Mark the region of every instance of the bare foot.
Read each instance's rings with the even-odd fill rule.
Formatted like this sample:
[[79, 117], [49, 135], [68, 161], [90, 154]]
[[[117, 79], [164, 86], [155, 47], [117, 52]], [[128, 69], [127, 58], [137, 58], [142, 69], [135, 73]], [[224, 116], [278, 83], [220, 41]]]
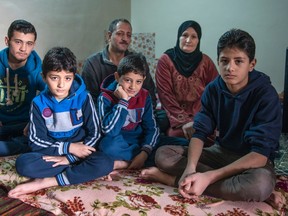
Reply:
[[170, 186], [175, 186], [175, 181], [176, 177], [174, 176], [172, 176], [159, 170], [157, 167], [149, 167], [151, 168], [143, 169], [141, 172], [140, 176], [147, 179], [156, 181], [164, 184]]
[[29, 182], [21, 184], [17, 186], [13, 189], [9, 191], [8, 196], [11, 198], [18, 198], [23, 195], [31, 193], [36, 191], [42, 189], [58, 185], [56, 179], [57, 178], [52, 177], [51, 178], [35, 179]]
[[114, 161], [114, 165], [113, 170], [122, 169], [128, 168], [129, 164], [127, 161], [122, 161], [118, 160], [120, 161]]
[[104, 180], [108, 181], [119, 180], [121, 178], [120, 174], [118, 170], [114, 170], [106, 176], [105, 175], [105, 179]]
[[283, 196], [281, 192], [277, 191], [274, 190], [270, 196], [265, 202], [272, 206], [273, 208], [277, 210], [281, 210], [284, 206], [286, 202], [286, 200], [284, 196]]

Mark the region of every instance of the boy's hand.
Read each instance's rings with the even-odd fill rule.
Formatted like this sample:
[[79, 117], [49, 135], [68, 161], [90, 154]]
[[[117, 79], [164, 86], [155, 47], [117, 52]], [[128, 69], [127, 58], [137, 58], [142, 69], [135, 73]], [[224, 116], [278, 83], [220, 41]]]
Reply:
[[189, 175], [183, 176], [182, 176], [179, 182], [178, 192], [185, 198], [193, 198], [193, 196], [198, 195], [196, 196], [202, 195], [202, 194], [209, 185], [210, 183], [209, 175], [208, 172], [202, 173], [196, 173], [196, 172]]
[[143, 151], [142, 151], [135, 157], [134, 158], [128, 167], [128, 169], [139, 169], [143, 167], [145, 162], [148, 157], [147, 153]]
[[69, 149], [69, 153], [70, 153], [80, 158], [84, 158], [90, 155], [91, 153], [96, 151], [96, 149], [94, 147], [88, 146], [84, 144], [82, 143], [84, 142], [79, 142], [75, 143], [71, 143]]
[[29, 127], [29, 123], [27, 123], [27, 124], [23, 130], [23, 134], [24, 136], [28, 136]]
[[114, 92], [114, 94], [117, 98], [122, 99], [128, 100], [129, 96], [128, 98], [128, 95], [124, 90], [122, 86], [118, 85]]
[[54, 162], [56, 163], [51, 166], [54, 167], [61, 165], [69, 165], [69, 162], [67, 158], [65, 157], [67, 156], [44, 156], [41, 158], [47, 162]]

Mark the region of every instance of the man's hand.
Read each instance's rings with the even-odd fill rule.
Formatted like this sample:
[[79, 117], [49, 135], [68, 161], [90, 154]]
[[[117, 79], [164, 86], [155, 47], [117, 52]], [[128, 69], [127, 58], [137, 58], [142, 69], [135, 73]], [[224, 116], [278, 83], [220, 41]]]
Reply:
[[92, 153], [96, 151], [96, 149], [94, 147], [88, 146], [84, 144], [82, 143], [84, 142], [79, 142], [75, 143], [71, 143], [69, 149], [69, 153], [70, 153], [80, 158], [84, 158], [88, 156]]
[[148, 157], [147, 153], [143, 151], [142, 151], [135, 157], [134, 158], [131, 163], [128, 167], [128, 169], [139, 169], [143, 167], [145, 162]]
[[61, 165], [69, 165], [69, 162], [67, 158], [65, 157], [67, 156], [44, 156], [41, 158], [47, 162], [54, 162], [56, 163], [51, 166], [54, 167]]

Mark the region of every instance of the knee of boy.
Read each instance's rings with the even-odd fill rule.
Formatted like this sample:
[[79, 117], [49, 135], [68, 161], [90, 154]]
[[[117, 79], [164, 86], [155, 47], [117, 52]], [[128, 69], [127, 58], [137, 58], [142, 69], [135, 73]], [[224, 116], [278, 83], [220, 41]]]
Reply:
[[264, 168], [260, 168], [259, 170], [258, 168], [258, 175], [256, 172], [255, 175], [257, 175], [257, 180], [256, 182], [259, 195], [259, 201], [264, 201], [269, 198], [269, 197], [273, 191], [276, 183], [276, 179], [274, 173], [270, 173], [272, 172]]
[[171, 165], [172, 167], [174, 163], [173, 162], [174, 157], [173, 156], [175, 155], [175, 151], [173, 150], [173, 146], [162, 146], [158, 148], [155, 155], [155, 163], [158, 168], [162, 170], [165, 170], [170, 168]]
[[17, 157], [16, 162], [15, 164], [17, 173], [22, 176], [31, 176], [31, 174], [35, 174], [37, 171], [35, 170], [35, 166], [33, 165], [35, 161], [36, 160], [40, 157], [38, 156], [34, 156], [33, 153], [24, 153], [26, 154], [22, 154]]
[[26, 176], [27, 172], [31, 172], [32, 171], [33, 173], [33, 169], [35, 171], [33, 166], [30, 165], [30, 166], [26, 163], [27, 159], [26, 161], [26, 155], [24, 154], [19, 156], [18, 155], [18, 159], [17, 157], [15, 165], [17, 173], [22, 176]]
[[255, 201], [260, 202], [264, 201], [269, 198], [269, 197], [273, 191], [275, 186], [275, 178], [273, 173], [272, 173], [268, 170], [264, 168], [259, 168], [254, 170], [252, 175], [251, 175], [249, 181], [247, 178], [247, 182], [250, 182], [250, 187], [247, 187], [243, 188], [248, 194], [246, 194], [246, 201]]

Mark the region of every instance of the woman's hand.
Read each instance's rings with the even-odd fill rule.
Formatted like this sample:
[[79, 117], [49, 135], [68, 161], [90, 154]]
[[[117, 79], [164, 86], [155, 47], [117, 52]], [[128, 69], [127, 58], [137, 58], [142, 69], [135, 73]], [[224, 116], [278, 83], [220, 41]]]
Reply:
[[193, 123], [195, 122], [189, 122], [187, 123], [182, 126], [182, 130], [186, 139], [190, 140], [191, 139], [193, 134], [195, 131], [193, 127]]

